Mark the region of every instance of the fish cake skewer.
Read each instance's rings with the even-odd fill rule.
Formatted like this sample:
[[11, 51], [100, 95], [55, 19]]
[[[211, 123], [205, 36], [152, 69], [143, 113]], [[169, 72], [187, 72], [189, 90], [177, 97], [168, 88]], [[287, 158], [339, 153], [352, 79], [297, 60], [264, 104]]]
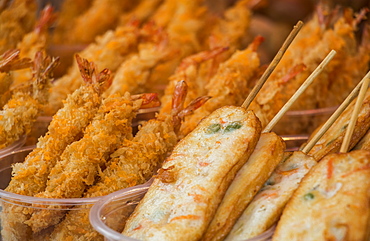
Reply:
[[241, 168], [226, 192], [224, 197], [218, 208], [214, 217], [203, 237], [202, 240], [223, 240], [231, 229], [249, 202], [251, 202], [253, 198], [269, 177], [283, 157], [285, 149], [285, 142], [278, 136], [274, 133], [262, 133], [262, 134], [253, 152], [245, 165]]
[[359, 240], [366, 240], [369, 236], [368, 224], [370, 219], [370, 211], [369, 207], [370, 195], [370, 152], [363, 150], [359, 150], [348, 153], [330, 154], [324, 157], [310, 172], [303, 180], [284, 210], [273, 236], [273, 240], [350, 240], [354, 241]]
[[169, 240], [196, 240], [200, 238], [211, 220], [222, 197], [231, 181], [252, 152], [259, 138], [261, 129], [260, 123], [253, 113], [242, 107], [225, 106], [215, 111], [198, 125], [196, 129], [179, 142], [170, 156], [165, 162], [159, 172], [158, 176], [154, 181], [147, 193], [127, 222], [123, 234], [144, 240], [152, 239]]

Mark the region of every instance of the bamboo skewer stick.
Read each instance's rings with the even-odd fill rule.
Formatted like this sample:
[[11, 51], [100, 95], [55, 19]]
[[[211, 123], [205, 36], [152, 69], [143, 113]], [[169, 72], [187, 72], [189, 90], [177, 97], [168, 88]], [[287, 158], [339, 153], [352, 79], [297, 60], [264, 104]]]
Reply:
[[276, 67], [282, 58], [284, 54], [302, 27], [303, 26], [303, 22], [302, 21], [298, 21], [298, 22], [288, 36], [276, 55], [257, 83], [252, 90], [242, 105], [243, 106], [241, 107], [248, 108], [251, 103], [264, 84]]
[[288, 110], [294, 103], [301, 94], [310, 86], [313, 81], [323, 70], [332, 59], [335, 56], [336, 52], [335, 50], [331, 50], [331, 51], [319, 65], [311, 74], [299, 88], [287, 102], [274, 117], [268, 124], [263, 131], [263, 133], [265, 133], [270, 132], [277, 123]]
[[367, 75], [363, 78], [365, 79], [361, 87], [359, 95], [356, 101], [354, 109], [351, 115], [351, 118], [347, 129], [344, 138], [339, 152], [344, 153], [348, 151], [351, 139], [351, 137], [353, 133], [361, 107], [367, 91], [369, 85], [370, 79], [370, 70]]
[[303, 149], [301, 149], [302, 152], [307, 153], [310, 151], [317, 142], [324, 134], [337, 119], [340, 115], [347, 107], [357, 96], [359, 93], [362, 83], [366, 80], [364, 79], [370, 78], [370, 73], [369, 71], [366, 75], [357, 85], [342, 103], [326, 122], [324, 124], [321, 128], [311, 139]]

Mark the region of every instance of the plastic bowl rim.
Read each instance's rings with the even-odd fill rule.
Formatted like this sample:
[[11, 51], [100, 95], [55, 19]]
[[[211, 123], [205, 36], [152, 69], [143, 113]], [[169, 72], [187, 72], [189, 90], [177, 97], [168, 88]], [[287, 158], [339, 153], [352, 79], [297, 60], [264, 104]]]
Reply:
[[[93, 204], [100, 200], [103, 197], [77, 198], [44, 198], [22, 195], [9, 192], [8, 192], [2, 189], [0, 189], [0, 199], [4, 199], [3, 201], [9, 202], [11, 201], [20, 202], [29, 204], [33, 204], [52, 205], [59, 204], [68, 206], [71, 205], [78, 205]], [[33, 150], [36, 146], [34, 145], [32, 146], [27, 146], [5, 154], [4, 155], [0, 155], [0, 160], [9, 156], [12, 155], [26, 151], [28, 151]]]
[[[141, 194], [149, 189], [149, 187], [152, 182], [153, 178], [147, 182], [143, 184], [123, 189], [112, 193], [107, 195], [102, 198], [91, 207], [89, 215], [90, 224], [92, 225], [95, 230], [101, 234], [106, 238], [116, 240], [122, 240], [122, 234], [110, 228], [102, 221], [101, 217], [101, 213], [106, 204], [107, 204], [114, 200], [117, 200], [129, 197], [134, 197]], [[130, 241], [137, 241], [139, 240], [129, 237], [125, 236], [125, 240]]]

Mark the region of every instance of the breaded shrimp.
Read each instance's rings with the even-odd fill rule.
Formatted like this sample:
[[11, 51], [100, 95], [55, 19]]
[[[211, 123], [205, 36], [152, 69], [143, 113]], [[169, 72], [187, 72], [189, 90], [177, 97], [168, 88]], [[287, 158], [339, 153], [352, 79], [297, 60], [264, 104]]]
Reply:
[[[94, 184], [99, 171], [105, 166], [110, 154], [116, 150], [125, 139], [132, 139], [132, 119], [135, 117], [138, 110], [146, 100], [147, 97], [152, 98], [153, 94], [144, 94], [137, 98], [127, 93], [123, 96], [119, 95], [112, 95], [104, 99], [96, 114], [90, 124], [86, 127], [83, 137], [79, 140], [67, 146], [61, 155], [60, 159], [50, 172], [49, 177], [45, 191], [34, 196], [46, 198], [78, 198], [82, 196], [86, 188]], [[66, 211], [62, 210], [35, 210], [30, 219], [26, 223], [31, 227], [34, 232], [38, 232], [59, 222], [64, 215]]]
[[[171, 6], [171, 2], [167, 5], [169, 9], [165, 9], [171, 13], [162, 13], [162, 17], [166, 18], [166, 14], [168, 14], [172, 16], [165, 28], [169, 37], [169, 46], [178, 51], [170, 60], [158, 65], [154, 70], [148, 82], [150, 86], [166, 86], [168, 83], [169, 77], [173, 74], [183, 58], [203, 50], [201, 47], [201, 34], [207, 26], [207, 21], [209, 13], [205, 5], [203, 0], [197, 0], [191, 1], [183, 0], [179, 0], [172, 4], [175, 4], [174, 9]], [[159, 22], [158, 26], [162, 26]], [[167, 4], [167, 0], [164, 4]], [[154, 19], [156, 23], [158, 22]]]
[[207, 116], [218, 108], [227, 105], [241, 105], [246, 97], [249, 93], [252, 85], [252, 79], [257, 72], [260, 65], [260, 61], [257, 52], [257, 48], [262, 41], [262, 37], [257, 37], [249, 46], [249, 47], [242, 51], [237, 51], [226, 61], [220, 65], [218, 71], [205, 87], [206, 93], [208, 96], [212, 96], [212, 99], [206, 103], [203, 107], [199, 109], [191, 116], [187, 119], [181, 129], [181, 136], [185, 136], [195, 128], [201, 119]]
[[54, 44], [73, 44], [66, 42], [69, 37], [68, 35], [70, 34], [73, 28], [77, 18], [83, 14], [84, 12], [88, 10], [93, 0], [64, 0], [58, 12], [56, 23], [53, 33], [51, 37], [51, 42]]
[[[38, 22], [35, 27], [34, 30], [24, 36], [21, 41], [17, 45], [17, 47], [20, 51], [20, 57], [25, 58], [33, 58], [37, 52], [41, 51], [46, 55], [46, 48], [48, 43], [49, 35], [49, 29], [51, 25], [54, 21], [55, 17], [53, 9], [50, 5], [47, 5], [41, 12], [39, 17]], [[32, 69], [23, 69], [21, 70], [15, 71], [12, 73], [13, 77], [13, 85], [17, 85], [22, 83], [30, 79], [32, 75]]]
[[[359, 72], [362, 76], [367, 72], [369, 57], [359, 58], [368, 63], [360, 64], [361, 70], [354, 66], [350, 68], [358, 71], [348, 71], [346, 65], [352, 65], [351, 61], [357, 53], [357, 45], [355, 35], [357, 19], [353, 18], [350, 10], [344, 10], [340, 16], [336, 11], [332, 11], [332, 15], [339, 18], [333, 23], [321, 20], [322, 13], [318, 10], [309, 22], [304, 26], [299, 34], [285, 54], [275, 71], [271, 74], [270, 78], [262, 88], [249, 108], [255, 111], [256, 115], [261, 119], [263, 126], [267, 124], [298, 88], [324, 57], [333, 49], [338, 53], [318, 77], [318, 78], [293, 105], [292, 109], [313, 109], [322, 107], [335, 106], [339, 104], [356, 84], [355, 82], [358, 78]], [[284, 78], [292, 67], [301, 65], [302, 63], [307, 67], [294, 77], [288, 80]]]
[[27, 58], [20, 58], [19, 55], [19, 50], [15, 49], [7, 51], [5, 53], [0, 56], [0, 111], [9, 99], [10, 99], [11, 95], [11, 86], [13, 82], [12, 73], [13, 70], [17, 70], [30, 67], [32, 64], [31, 59]]
[[93, 0], [90, 7], [84, 13], [77, 17], [71, 30], [69, 30], [68, 37], [66, 40], [67, 43], [80, 44], [88, 44], [94, 41], [95, 38], [109, 30], [112, 30], [116, 28], [119, 20], [120, 14], [131, 10], [139, 1], [106, 0]]
[[34, 60], [34, 76], [29, 85], [14, 93], [9, 101], [4, 106], [0, 113], [0, 148], [3, 148], [17, 140], [23, 135], [27, 134], [31, 129], [34, 122], [41, 112], [43, 106], [46, 103], [49, 91], [52, 71], [58, 62], [57, 59], [52, 59], [48, 57], [43, 57], [42, 53], [37, 53]]
[[[132, 22], [124, 26], [118, 28], [114, 31], [109, 31], [99, 38], [80, 53], [82, 57], [87, 59], [102, 67], [107, 68], [114, 73], [123, 61], [128, 58], [129, 53], [136, 52], [138, 42], [139, 32], [136, 22]], [[81, 81], [78, 66], [75, 62], [66, 74], [60, 78], [56, 80], [52, 87], [49, 103], [49, 115], [53, 115], [56, 111], [62, 107], [62, 101], [66, 98], [68, 94], [73, 93], [73, 91], [80, 87], [82, 80]]]
[[46, 134], [40, 138], [34, 150], [28, 155], [23, 163], [18, 163], [13, 166], [13, 175], [8, 187], [4, 190], [18, 194], [32, 196], [45, 190], [47, 179], [51, 170], [57, 162], [65, 148], [70, 144], [80, 138], [85, 128], [91, 121], [97, 112], [102, 100], [100, 95], [109, 85], [109, 71], [105, 69], [99, 74], [94, 64], [90, 63], [76, 55], [76, 58], [84, 78], [85, 84], [78, 89], [71, 95], [67, 99], [64, 103], [64, 107], [59, 110], [53, 117]]
[[0, 54], [10, 49], [14, 49], [24, 36], [32, 30], [36, 21], [36, 16], [37, 4], [35, 0], [15, 0], [11, 1], [10, 5], [0, 13]]
[[165, 94], [161, 99], [161, 108], [160, 113], [170, 113], [172, 104], [172, 97], [174, 93], [175, 88], [178, 82], [185, 80], [189, 88], [187, 98], [185, 101], [186, 104], [190, 103], [191, 100], [197, 97], [205, 94], [204, 86], [199, 86], [200, 83], [197, 80], [198, 69], [199, 65], [203, 62], [211, 59], [228, 49], [223, 47], [221, 48], [219, 47], [208, 51], [202, 51], [184, 58], [180, 64], [177, 68], [175, 73], [170, 77], [169, 82], [165, 90]]
[[[351, 114], [353, 110], [355, 105], [356, 99], [351, 102], [351, 103], [332, 125], [318, 141], [310, 151], [308, 154], [314, 157], [318, 161], [328, 154], [338, 152], [343, 141], [344, 136], [351, 117]], [[370, 89], [368, 89], [362, 104], [351, 139], [350, 144], [350, 148], [353, 148], [356, 144], [366, 133], [370, 127]]]
[[141, 0], [132, 10], [122, 14], [119, 18], [119, 24], [117, 25], [122, 25], [126, 24], [133, 19], [134, 19], [140, 22], [146, 22], [157, 10], [161, 6], [164, 1], [165, 0]]
[[147, 31], [153, 35], [149, 41], [140, 45], [137, 54], [133, 54], [130, 58], [123, 62], [117, 70], [111, 86], [106, 92], [107, 95], [118, 93], [123, 94], [126, 92], [133, 94], [141, 93], [145, 92], [146, 86], [152, 72], [156, 65], [168, 59], [175, 52], [168, 45], [168, 36], [162, 29], [157, 27], [152, 23], [148, 23], [143, 27], [143, 31]]
[[[2, 146], [6, 146], [10, 143], [17, 140], [31, 129], [33, 123], [40, 113], [43, 105], [47, 101], [48, 91], [50, 86], [51, 72], [58, 62], [57, 59], [52, 59], [48, 56], [44, 58], [42, 53], [40, 52], [36, 54], [34, 62], [34, 77], [30, 86], [14, 93], [12, 97], [0, 112], [0, 141]], [[16, 205], [4, 204], [2, 207], [2, 215], [1, 220], [7, 222], [2, 222], [2, 231], [1, 235], [6, 240], [26, 240], [30, 231], [22, 221], [27, 220], [27, 212], [23, 213], [24, 207]], [[27, 189], [29, 186], [21, 184], [18, 188]]]
[[[178, 140], [177, 133], [181, 120], [183, 116], [190, 113], [201, 105], [207, 98], [201, 98], [188, 107], [183, 110], [183, 100], [186, 95], [186, 89], [185, 82], [179, 82], [174, 95], [175, 100], [174, 102], [173, 111], [171, 115], [166, 114], [160, 115], [155, 119], [150, 120], [143, 125], [132, 140], [125, 140], [119, 149], [110, 155], [111, 159], [106, 169], [102, 172], [100, 181], [86, 191], [84, 197], [93, 197], [106, 195], [115, 191], [143, 183], [153, 176], [155, 171], [172, 150]], [[79, 240], [98, 240], [103, 239], [92, 227], [89, 223], [88, 217], [89, 207], [85, 206], [78, 210], [74, 210], [69, 212], [66, 217], [55, 229], [51, 237], [52, 240], [65, 240], [72, 237]]]

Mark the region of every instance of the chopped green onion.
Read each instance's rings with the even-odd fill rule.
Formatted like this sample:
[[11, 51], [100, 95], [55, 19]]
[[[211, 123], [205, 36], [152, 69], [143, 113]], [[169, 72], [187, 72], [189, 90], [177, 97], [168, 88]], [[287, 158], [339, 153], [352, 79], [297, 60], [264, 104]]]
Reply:
[[304, 195], [304, 199], [307, 200], [313, 200], [314, 199], [314, 195], [312, 193], [308, 193]]
[[226, 126], [225, 131], [225, 132], [229, 132], [234, 130], [239, 129], [243, 126], [242, 125], [240, 122], [234, 122]]
[[219, 124], [213, 124], [209, 125], [206, 131], [207, 134], [213, 134], [219, 131], [220, 131], [221, 127], [221, 125]]

